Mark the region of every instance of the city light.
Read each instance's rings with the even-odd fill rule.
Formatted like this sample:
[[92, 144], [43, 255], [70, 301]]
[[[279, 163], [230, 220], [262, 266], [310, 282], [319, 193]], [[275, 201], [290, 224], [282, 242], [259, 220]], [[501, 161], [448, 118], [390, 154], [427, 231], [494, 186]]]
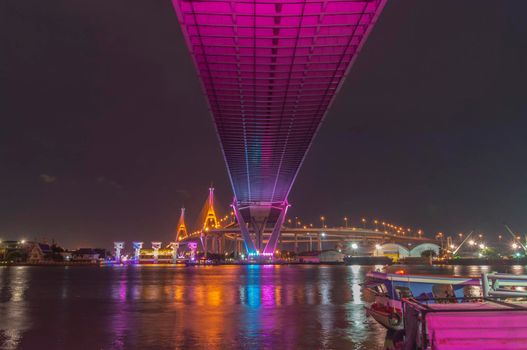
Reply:
[[477, 243], [473, 240], [470, 240], [469, 243], [469, 244], [473, 246]]
[[513, 243], [512, 246], [513, 249], [517, 249], [519, 247], [517, 243]]
[[380, 244], [376, 244], [375, 247], [377, 250], [381, 249], [381, 245]]
[[351, 246], [351, 248], [355, 250], [358, 249], [358, 245], [356, 243], [352, 243]]
[[485, 244], [481, 243], [479, 244], [479, 248], [483, 250], [484, 249], [486, 248]]

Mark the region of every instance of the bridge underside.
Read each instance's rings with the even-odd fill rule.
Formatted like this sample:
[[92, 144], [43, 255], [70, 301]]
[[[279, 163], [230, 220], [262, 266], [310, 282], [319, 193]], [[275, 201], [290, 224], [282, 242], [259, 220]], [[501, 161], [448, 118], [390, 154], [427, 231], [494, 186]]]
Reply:
[[[235, 197], [233, 205], [240, 224], [246, 247], [250, 254], [273, 253], [288, 206], [287, 198], [306, 154], [319, 127], [346, 74], [357, 55], [384, 5], [384, 0], [173, 0], [180, 23], [199, 75], [222, 147]], [[249, 226], [259, 232], [270, 226], [272, 234], [264, 248], [261, 238], [251, 239], [248, 233]]]

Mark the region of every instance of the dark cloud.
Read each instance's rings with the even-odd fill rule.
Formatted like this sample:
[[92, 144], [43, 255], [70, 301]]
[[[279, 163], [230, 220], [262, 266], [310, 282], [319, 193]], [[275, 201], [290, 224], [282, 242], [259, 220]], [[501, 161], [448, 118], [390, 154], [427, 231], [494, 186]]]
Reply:
[[96, 180], [97, 183], [101, 185], [108, 185], [114, 188], [118, 189], [122, 189], [122, 186], [118, 183], [115, 181], [108, 179], [107, 178], [103, 176], [99, 176]]
[[46, 174], [42, 174], [38, 176], [40, 177], [39, 178], [43, 183], [47, 184], [51, 184], [56, 182], [57, 181], [57, 177]]

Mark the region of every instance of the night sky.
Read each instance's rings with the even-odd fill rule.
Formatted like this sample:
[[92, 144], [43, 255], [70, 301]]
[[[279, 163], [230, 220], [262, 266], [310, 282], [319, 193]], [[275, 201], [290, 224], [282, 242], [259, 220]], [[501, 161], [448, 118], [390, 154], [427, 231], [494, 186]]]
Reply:
[[[189, 223], [194, 226], [211, 180], [216, 188], [217, 200], [225, 211], [233, 196], [212, 122], [170, 0], [2, 0], [0, 8], [0, 238], [53, 239], [70, 248], [82, 246], [110, 246], [113, 240], [172, 240], [181, 205], [188, 207]], [[319, 215], [325, 215], [329, 224], [341, 224], [345, 214], [355, 222], [361, 217], [376, 218], [424, 230], [430, 237], [438, 231], [453, 233], [480, 230], [491, 236], [503, 231], [502, 223], [507, 221], [516, 231], [527, 232], [527, 164], [525, 160], [527, 119], [527, 1], [516, 0], [390, 0], [327, 117], [306, 160], [290, 196], [291, 216], [299, 216], [305, 222], [317, 222]]]

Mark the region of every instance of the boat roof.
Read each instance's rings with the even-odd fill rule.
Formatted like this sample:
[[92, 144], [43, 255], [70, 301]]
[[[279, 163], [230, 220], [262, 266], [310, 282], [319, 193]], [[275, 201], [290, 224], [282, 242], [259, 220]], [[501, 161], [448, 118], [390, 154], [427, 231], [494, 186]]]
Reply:
[[[411, 299], [404, 300], [407, 310], [405, 321], [407, 330], [411, 335], [413, 330], [417, 330], [417, 336], [421, 337], [425, 334], [428, 341], [429, 348], [443, 350], [472, 349], [488, 350], [507, 349], [524, 349], [527, 342], [527, 308], [525, 303], [514, 303], [487, 298], [479, 302], [441, 304], [424, 302]], [[407, 346], [416, 344], [415, 339], [409, 337]], [[421, 323], [422, 327], [420, 329], [417, 323]]]
[[[453, 285], [457, 284], [468, 285], [481, 285], [481, 277], [445, 275], [421, 274], [408, 274], [403, 270], [401, 270], [396, 273], [386, 273], [374, 271], [367, 272], [367, 277], [371, 279], [382, 280], [387, 280], [393, 282], [420, 283], [437, 284], [449, 284]], [[500, 279], [500, 286], [527, 286], [527, 281]]]
[[448, 275], [437, 275], [417, 274], [397, 273], [393, 273], [373, 272], [367, 272], [367, 277], [380, 280], [385, 280], [402, 282], [423, 283], [446, 284], [459, 284], [476, 285], [480, 285], [480, 279], [475, 277], [452, 276]]

